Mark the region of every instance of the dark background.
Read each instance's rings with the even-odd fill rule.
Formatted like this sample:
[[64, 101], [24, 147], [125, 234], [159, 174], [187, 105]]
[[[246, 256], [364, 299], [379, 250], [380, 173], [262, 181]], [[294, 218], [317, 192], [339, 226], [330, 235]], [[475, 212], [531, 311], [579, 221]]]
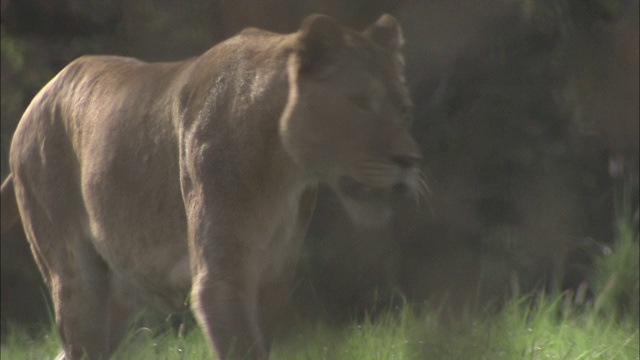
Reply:
[[[486, 310], [515, 288], [525, 291], [546, 286], [575, 287], [589, 279], [593, 263], [613, 241], [614, 194], [626, 183], [637, 208], [638, 166], [638, 0], [621, 0], [423, 0], [234, 0], [1, 0], [1, 119], [2, 179], [7, 175], [7, 157], [11, 136], [24, 110], [37, 91], [72, 59], [84, 54], [113, 54], [138, 57], [148, 61], [175, 60], [199, 54], [248, 25], [280, 32], [294, 32], [309, 13], [325, 13], [356, 29], [362, 29], [385, 12], [393, 14], [404, 28], [407, 78], [416, 106], [414, 132], [426, 159], [423, 167], [430, 190], [427, 203], [416, 209], [408, 206], [389, 226], [374, 231], [354, 228], [330, 191], [322, 188], [319, 204], [309, 230], [293, 294], [296, 317], [344, 320], [394, 303], [402, 293], [409, 302], [442, 304], [453, 317], [462, 310]], [[3, 329], [7, 321], [29, 324], [48, 321], [45, 292], [19, 226], [2, 238], [1, 312]]]

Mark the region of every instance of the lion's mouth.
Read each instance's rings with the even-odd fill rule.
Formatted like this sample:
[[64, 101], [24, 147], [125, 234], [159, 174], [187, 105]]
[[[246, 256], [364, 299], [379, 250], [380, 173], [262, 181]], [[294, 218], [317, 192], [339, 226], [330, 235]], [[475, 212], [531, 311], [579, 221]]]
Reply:
[[342, 203], [345, 207], [350, 216], [356, 223], [368, 228], [374, 228], [387, 223], [399, 204], [404, 203], [408, 196], [414, 192], [410, 186], [412, 179], [411, 177], [401, 178], [397, 178], [392, 181], [377, 181], [367, 182], [359, 181], [355, 178], [348, 176], [342, 176], [334, 186]]
[[352, 177], [344, 176], [339, 180], [338, 185], [339, 191], [345, 196], [355, 201], [362, 202], [376, 202], [389, 201], [402, 195], [409, 193], [409, 187], [405, 184], [401, 182], [391, 186], [383, 187], [373, 187], [358, 181]]

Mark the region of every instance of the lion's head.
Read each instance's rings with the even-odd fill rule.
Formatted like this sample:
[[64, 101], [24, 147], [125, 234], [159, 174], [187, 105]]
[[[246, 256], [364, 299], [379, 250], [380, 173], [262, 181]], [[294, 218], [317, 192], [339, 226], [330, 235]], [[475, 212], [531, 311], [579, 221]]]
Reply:
[[391, 213], [390, 201], [404, 194], [419, 194], [421, 185], [417, 164], [421, 157], [419, 150], [409, 131], [413, 106], [403, 78], [403, 61], [400, 51], [402, 40], [401, 30], [393, 17], [386, 14], [362, 33], [343, 28], [329, 17], [317, 16], [307, 18], [297, 35], [297, 48], [289, 59], [288, 70], [290, 90], [286, 109], [280, 121], [280, 133], [287, 150], [297, 164], [313, 177], [327, 183], [335, 190], [351, 216], [356, 222], [366, 226], [384, 223]]

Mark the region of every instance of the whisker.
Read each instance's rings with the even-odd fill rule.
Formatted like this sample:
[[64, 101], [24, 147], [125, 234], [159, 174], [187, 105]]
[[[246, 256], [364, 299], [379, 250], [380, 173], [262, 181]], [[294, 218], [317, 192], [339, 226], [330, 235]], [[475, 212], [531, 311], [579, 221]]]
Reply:
[[425, 201], [431, 194], [431, 190], [428, 184], [424, 178], [424, 173], [420, 172], [419, 177], [419, 183], [425, 197]]
[[419, 207], [423, 204], [421, 200], [424, 200], [424, 202], [428, 207], [431, 213], [433, 214], [433, 209], [429, 200], [432, 193], [430, 188], [424, 177], [425, 177], [424, 173], [421, 170], [418, 175], [418, 181], [417, 185], [414, 190], [414, 193], [416, 201], [416, 206]]

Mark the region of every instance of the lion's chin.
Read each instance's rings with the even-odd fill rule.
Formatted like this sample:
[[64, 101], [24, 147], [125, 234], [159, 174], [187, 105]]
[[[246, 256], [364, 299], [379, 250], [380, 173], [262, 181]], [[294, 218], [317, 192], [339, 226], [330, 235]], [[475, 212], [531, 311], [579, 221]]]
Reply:
[[354, 222], [359, 225], [366, 228], [373, 228], [380, 227], [388, 223], [391, 218], [393, 213], [392, 206], [397, 200], [405, 198], [408, 192], [408, 188], [403, 184], [380, 188], [376, 188], [370, 187], [349, 177], [343, 177], [338, 181], [337, 186], [334, 187], [343, 205]]

